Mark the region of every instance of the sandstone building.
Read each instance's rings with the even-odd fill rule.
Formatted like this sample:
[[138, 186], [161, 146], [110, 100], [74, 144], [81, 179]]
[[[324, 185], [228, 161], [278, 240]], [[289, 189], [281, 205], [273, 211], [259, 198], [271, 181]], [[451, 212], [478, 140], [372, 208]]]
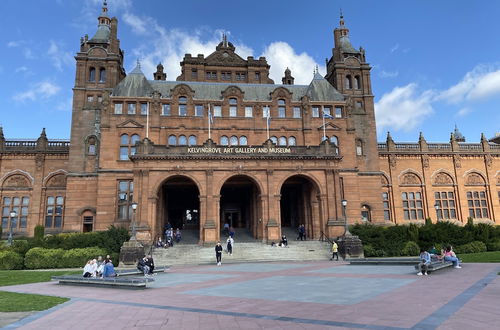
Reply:
[[333, 47], [325, 78], [315, 71], [308, 85], [295, 85], [292, 71], [285, 67], [281, 85], [269, 78], [269, 66], [265, 58], [240, 57], [234, 45], [225, 37], [209, 56], [186, 54], [181, 64], [181, 75], [175, 80], [168, 80], [160, 63], [151, 81], [141, 72], [140, 63], [131, 73], [125, 74], [116, 18], [109, 18], [105, 3], [94, 36], [82, 38], [77, 54], [70, 141], [48, 141], [44, 129], [37, 141], [17, 141], [6, 139], [0, 130], [0, 196], [4, 234], [12, 227], [15, 235], [32, 235], [35, 225], [44, 225], [47, 232], [104, 230], [111, 225], [127, 227], [136, 224], [139, 239], [149, 240], [162, 233], [165, 223], [195, 232], [201, 243], [218, 241], [223, 224], [227, 223], [263, 241], [277, 240], [286, 228], [295, 228], [303, 222], [310, 237], [342, 235], [345, 221], [342, 199], [347, 201], [345, 215], [350, 223], [365, 221], [380, 224], [422, 223], [426, 217], [463, 223], [469, 218], [498, 224], [500, 217], [500, 145], [481, 138], [480, 144], [466, 143], [457, 130], [448, 143], [427, 143], [421, 134], [418, 143], [395, 143], [389, 134], [386, 143], [377, 143], [370, 69], [363, 48], [355, 49], [349, 39], [349, 32], [342, 17], [333, 35]]

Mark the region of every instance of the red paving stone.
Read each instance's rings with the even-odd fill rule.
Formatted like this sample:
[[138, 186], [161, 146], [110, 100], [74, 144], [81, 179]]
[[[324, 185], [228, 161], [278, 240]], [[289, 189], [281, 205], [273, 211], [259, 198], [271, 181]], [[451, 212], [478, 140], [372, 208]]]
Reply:
[[[26, 324], [18, 323], [21, 329], [87, 329], [95, 327], [97, 319], [99, 328], [118, 329], [280, 329], [342, 329], [345, 321], [350, 328], [371, 326], [411, 328], [451, 301], [474, 284], [498, 268], [498, 264], [467, 264], [461, 270], [446, 269], [427, 276], [391, 274], [355, 274], [313, 273], [309, 271], [332, 267], [334, 263], [318, 262], [302, 268], [294, 268], [280, 272], [254, 273], [226, 271], [222, 268], [214, 271], [208, 266], [173, 268], [170, 273], [193, 274], [227, 274], [235, 277], [179, 285], [174, 287], [154, 288], [143, 290], [130, 290], [59, 285], [53, 282], [4, 287], [3, 290], [63, 296], [73, 298], [72, 303], [63, 306]], [[315, 277], [387, 278], [416, 280], [408, 284], [353, 305], [342, 305], [259, 299], [250, 299], [239, 297], [202, 296], [182, 293], [186, 291], [276, 276], [307, 276], [313, 281]], [[439, 329], [499, 329], [500, 315], [498, 308], [500, 293], [500, 279], [496, 278], [463, 306], [457, 308], [457, 312], [442, 323]], [[299, 319], [331, 321], [329, 325], [307, 323]], [[269, 319], [265, 317], [289, 317], [288, 321]], [[240, 313], [249, 313], [255, 316], [248, 316]], [[225, 315], [220, 312], [232, 313]]]

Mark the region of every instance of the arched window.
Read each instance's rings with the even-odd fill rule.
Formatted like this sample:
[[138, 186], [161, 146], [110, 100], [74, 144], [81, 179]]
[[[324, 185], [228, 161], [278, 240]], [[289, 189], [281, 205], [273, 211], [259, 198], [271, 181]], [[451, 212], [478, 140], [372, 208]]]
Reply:
[[178, 141], [178, 143], [180, 146], [187, 145], [187, 139], [185, 135], [180, 135]]
[[100, 68], [99, 75], [99, 82], [102, 83], [106, 81], [106, 69], [104, 68]]
[[349, 75], [348, 74], [345, 78], [345, 88], [348, 89], [352, 89], [352, 77]]
[[87, 154], [90, 155], [95, 155], [96, 153], [96, 138], [92, 136], [93, 137], [89, 137], [87, 141]]
[[220, 139], [220, 144], [224, 146], [227, 146], [229, 142], [229, 140], [227, 136], [222, 136]]
[[278, 144], [278, 140], [276, 136], [271, 136], [270, 139], [276, 146]]
[[293, 136], [292, 136], [288, 138], [288, 145], [291, 146], [296, 146], [296, 138]]
[[363, 144], [361, 140], [357, 139], [356, 142], [356, 155], [358, 156], [362, 156], [363, 154]]
[[96, 77], [96, 69], [94, 67], [90, 67], [89, 72], [89, 80], [90, 82], [94, 82]]
[[359, 75], [355, 76], [354, 85], [355, 83], [355, 89], [361, 89], [361, 80]]
[[247, 137], [245, 136], [241, 136], [239, 139], [239, 144], [243, 146], [246, 146], [248, 143]]
[[230, 145], [233, 146], [238, 145], [238, 137], [236, 136], [231, 136], [230, 141]]
[[178, 100], [178, 115], [181, 116], [187, 116], [187, 98], [183, 96], [180, 96]]
[[361, 212], [361, 220], [365, 222], [371, 222], [371, 210], [369, 206], [367, 205], [362, 205]]
[[287, 138], [285, 136], [281, 136], [279, 139], [279, 141], [278, 145], [281, 146], [286, 146], [287, 144]]
[[139, 135], [135, 134], [131, 136], [130, 143], [130, 155], [135, 155], [136, 151], [136, 149], [135, 145], [140, 139]]
[[339, 142], [337, 137], [335, 136], [331, 136], [330, 139], [330, 141], [335, 147], [336, 154], [339, 154]]
[[197, 141], [196, 136], [192, 135], [190, 137], [189, 135], [188, 143], [190, 146], [197, 145]]
[[170, 135], [168, 138], [168, 145], [175, 146], [177, 143], [177, 139], [175, 135]]

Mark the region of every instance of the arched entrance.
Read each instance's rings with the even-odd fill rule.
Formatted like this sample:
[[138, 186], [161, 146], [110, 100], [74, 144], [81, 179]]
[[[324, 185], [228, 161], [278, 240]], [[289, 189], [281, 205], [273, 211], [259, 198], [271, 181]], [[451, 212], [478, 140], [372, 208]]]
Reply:
[[184, 176], [176, 176], [166, 180], [159, 189], [159, 195], [157, 227], [158, 232], [164, 234], [167, 224], [170, 224], [174, 230], [178, 228], [182, 230], [182, 242], [187, 243], [198, 243], [200, 233], [200, 213], [199, 190], [195, 182], [189, 178]]
[[303, 176], [296, 175], [287, 179], [283, 184], [280, 191], [281, 197], [280, 202], [281, 228], [282, 234], [286, 235], [289, 239], [294, 239], [298, 237], [298, 227], [303, 224], [305, 227], [307, 239], [313, 238], [315, 231], [319, 230], [319, 221], [319, 203], [318, 199], [319, 191], [315, 183]]
[[232, 177], [225, 182], [221, 188], [220, 209], [220, 217], [221, 239], [223, 239], [227, 233], [224, 229], [224, 225], [226, 224], [235, 229], [236, 234], [236, 238], [240, 241], [247, 239], [252, 239], [260, 237], [258, 225], [259, 223], [258, 219], [261, 218], [261, 209], [258, 196], [260, 195], [259, 189], [253, 180], [246, 176], [242, 175], [238, 175]]

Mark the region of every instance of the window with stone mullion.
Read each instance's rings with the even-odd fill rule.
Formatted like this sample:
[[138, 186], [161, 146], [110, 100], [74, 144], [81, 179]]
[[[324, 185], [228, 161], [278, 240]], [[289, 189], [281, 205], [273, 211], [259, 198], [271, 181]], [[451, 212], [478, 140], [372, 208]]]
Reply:
[[421, 191], [409, 191], [407, 192], [402, 192], [402, 198], [404, 218], [406, 220], [424, 220], [423, 206], [422, 195]]
[[59, 194], [52, 194], [46, 198], [47, 203], [46, 205], [45, 224], [45, 228], [62, 228], [63, 224], [64, 204], [64, 197]]
[[489, 218], [489, 213], [487, 200], [486, 195], [486, 191], [467, 191], [466, 196], [467, 194], [467, 199], [469, 211], [469, 216], [473, 218], [485, 219]]
[[437, 210], [437, 216], [438, 220], [447, 219], [456, 219], [456, 207], [454, 195], [454, 191], [445, 191], [441, 192], [435, 192], [435, 204], [433, 205], [438, 205], [439, 207]]
[[123, 220], [131, 220], [132, 214], [133, 192], [133, 180], [123, 180], [118, 182], [118, 219]]
[[[2, 198], [2, 221], [1, 226], [4, 231], [9, 230], [11, 225], [13, 230], [24, 229], [27, 227], [27, 222], [29, 206], [29, 202], [30, 198], [27, 196], [6, 196]], [[13, 211], [16, 212], [16, 216], [11, 218], [9, 213]]]

